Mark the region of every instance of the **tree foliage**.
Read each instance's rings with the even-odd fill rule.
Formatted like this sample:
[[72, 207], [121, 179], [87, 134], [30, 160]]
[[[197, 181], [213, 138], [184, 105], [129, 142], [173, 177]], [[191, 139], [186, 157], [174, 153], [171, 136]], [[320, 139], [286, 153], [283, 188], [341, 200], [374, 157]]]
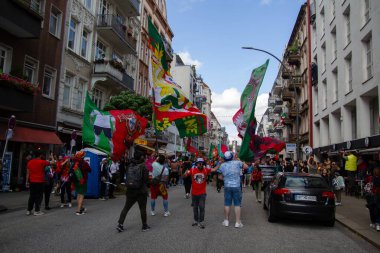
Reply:
[[120, 94], [115, 96], [111, 97], [110, 102], [109, 102], [105, 105], [104, 110], [108, 111], [111, 110], [122, 110], [129, 109], [133, 110], [139, 114], [141, 116], [149, 120], [150, 122], [152, 119], [152, 105], [149, 99], [149, 98], [144, 97], [135, 93], [131, 91], [122, 91]]

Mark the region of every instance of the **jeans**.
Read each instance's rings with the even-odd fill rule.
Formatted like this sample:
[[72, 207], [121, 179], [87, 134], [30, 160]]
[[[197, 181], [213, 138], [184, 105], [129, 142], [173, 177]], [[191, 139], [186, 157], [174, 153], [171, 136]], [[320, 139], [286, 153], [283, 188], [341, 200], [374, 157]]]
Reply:
[[35, 207], [35, 211], [38, 212], [40, 211], [40, 208], [43, 197], [44, 189], [44, 183], [30, 183], [30, 194], [28, 202], [28, 211], [32, 211], [33, 209], [33, 207]]
[[106, 197], [106, 193], [107, 185], [105, 182], [101, 181], [100, 194], [100, 198], [102, 198]]
[[51, 183], [46, 183], [44, 187], [44, 196], [45, 208], [48, 207], [49, 207], [50, 196], [53, 188], [53, 182]]
[[109, 197], [112, 198], [114, 197], [114, 191], [115, 187], [114, 184], [116, 184], [117, 180], [117, 174], [115, 173], [116, 174], [112, 174], [112, 179], [111, 177], [110, 182], [113, 183], [109, 185]]
[[262, 193], [261, 189], [262, 187], [262, 182], [260, 181], [253, 181], [253, 186], [255, 193], [256, 197], [256, 201], [257, 200], [261, 201], [261, 197]]
[[64, 204], [65, 204], [65, 192], [67, 196], [67, 203], [71, 203], [71, 182], [69, 181], [63, 181], [62, 183], [61, 181], [60, 192], [61, 203]]
[[190, 177], [187, 177], [185, 178], [184, 179], [185, 193], [188, 194], [190, 194], [191, 186], [192, 186], [192, 182]]
[[236, 207], [237, 207], [241, 206], [242, 194], [240, 187], [225, 187], [224, 190], [224, 206], [231, 206], [233, 201], [233, 205]]
[[192, 195], [193, 209], [194, 217], [194, 221], [198, 222], [202, 222], [204, 221], [205, 211], [205, 206], [206, 194], [201, 194], [203, 195]]
[[147, 194], [140, 191], [131, 191], [126, 193], [126, 201], [124, 207], [121, 212], [118, 222], [119, 224], [123, 224], [125, 220], [127, 214], [131, 207], [132, 207], [137, 201], [139, 206], [141, 219], [143, 226], [148, 224], [147, 223], [147, 214], [146, 210], [147, 202]]

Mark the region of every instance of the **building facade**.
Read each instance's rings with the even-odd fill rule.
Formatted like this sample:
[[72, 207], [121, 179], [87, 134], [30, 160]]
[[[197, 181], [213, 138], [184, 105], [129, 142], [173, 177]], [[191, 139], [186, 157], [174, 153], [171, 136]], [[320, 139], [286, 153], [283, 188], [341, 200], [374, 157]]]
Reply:
[[167, 19], [166, 0], [142, 0], [140, 12], [141, 12], [140, 21], [141, 26], [139, 39], [138, 44], [138, 68], [137, 81], [135, 85], [135, 89], [136, 93], [145, 96], [149, 96], [149, 74], [148, 70], [149, 60], [149, 45], [148, 22], [149, 18], [152, 22], [161, 36], [164, 43], [165, 49], [165, 55], [169, 65], [173, 58], [173, 51], [171, 47], [172, 40], [174, 35], [168, 23]]
[[25, 185], [26, 165], [27, 160], [38, 150], [42, 150], [46, 152], [54, 151], [54, 145], [63, 144], [56, 134], [57, 107], [59, 91], [59, 80], [63, 58], [62, 51], [64, 40], [64, 27], [67, 1], [59, 0], [5, 0], [0, 2], [0, 30], [1, 34], [0, 45], [0, 150], [3, 155], [5, 143], [4, 139], [8, 118], [14, 114], [16, 118], [16, 125], [13, 132], [13, 137], [9, 139], [6, 151], [10, 153], [6, 157], [10, 160], [11, 168], [11, 173], [10, 177], [11, 189], [20, 189]]
[[375, 0], [368, 0], [322, 1], [311, 1], [311, 34], [312, 60], [316, 70], [312, 80], [313, 88], [313, 106], [314, 152], [319, 155], [325, 153], [332, 155], [343, 149], [358, 150], [362, 153], [371, 153], [380, 147], [379, 123], [380, 65], [380, 2]]
[[310, 129], [310, 116], [309, 107], [311, 102], [309, 99], [310, 95], [309, 68], [308, 31], [307, 8], [307, 4], [303, 4], [300, 9], [291, 35], [283, 56], [282, 66], [280, 66], [279, 72], [272, 89], [271, 94], [268, 100], [269, 110], [269, 120], [271, 123], [269, 130], [272, 137], [281, 139], [286, 142], [291, 143], [296, 143], [298, 151], [294, 158], [301, 159], [305, 159], [306, 155], [301, 152], [302, 147], [310, 145], [310, 137], [312, 133]]
[[122, 90], [133, 90], [137, 69], [137, 42], [140, 32], [140, 24], [138, 20], [139, 12], [139, 0], [120, 1], [116, 0], [69, 0], [67, 10], [64, 44], [64, 63], [62, 67], [62, 74], [60, 80], [58, 111], [57, 119], [58, 123], [58, 131], [62, 141], [66, 144], [64, 152], [71, 149], [71, 133], [76, 129], [78, 137], [74, 150], [81, 148], [81, 133], [85, 100], [87, 91], [98, 108], [102, 109], [111, 96], [119, 94]]

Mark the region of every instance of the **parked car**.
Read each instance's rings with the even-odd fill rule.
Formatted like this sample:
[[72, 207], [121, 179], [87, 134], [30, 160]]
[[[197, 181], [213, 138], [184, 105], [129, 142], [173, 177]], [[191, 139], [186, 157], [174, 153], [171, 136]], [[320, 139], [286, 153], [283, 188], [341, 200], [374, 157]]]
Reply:
[[329, 226], [334, 226], [335, 220], [335, 199], [333, 191], [329, 187], [325, 180], [319, 175], [300, 173], [285, 173], [281, 172], [276, 174], [272, 181], [264, 190], [264, 196], [263, 207], [268, 210], [268, 221], [273, 222], [282, 217], [319, 219]]

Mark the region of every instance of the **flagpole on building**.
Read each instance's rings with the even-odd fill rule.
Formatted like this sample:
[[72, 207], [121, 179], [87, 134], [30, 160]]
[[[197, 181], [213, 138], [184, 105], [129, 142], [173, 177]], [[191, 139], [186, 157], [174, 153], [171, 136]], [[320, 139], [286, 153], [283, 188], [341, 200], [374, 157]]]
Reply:
[[[296, 113], [297, 117], [296, 122], [296, 153], [297, 159], [300, 159], [299, 152], [299, 115], [300, 115], [299, 111], [298, 96], [297, 91], [295, 87], [294, 82], [292, 85], [295, 92]], [[286, 67], [280, 59], [271, 53], [265, 50], [260, 49], [251, 47], [242, 47], [242, 49], [245, 49], [259, 51], [267, 54], [271, 56], [277, 60], [285, 70], [289, 70], [288, 67]], [[292, 78], [292, 75], [291, 76]]]

